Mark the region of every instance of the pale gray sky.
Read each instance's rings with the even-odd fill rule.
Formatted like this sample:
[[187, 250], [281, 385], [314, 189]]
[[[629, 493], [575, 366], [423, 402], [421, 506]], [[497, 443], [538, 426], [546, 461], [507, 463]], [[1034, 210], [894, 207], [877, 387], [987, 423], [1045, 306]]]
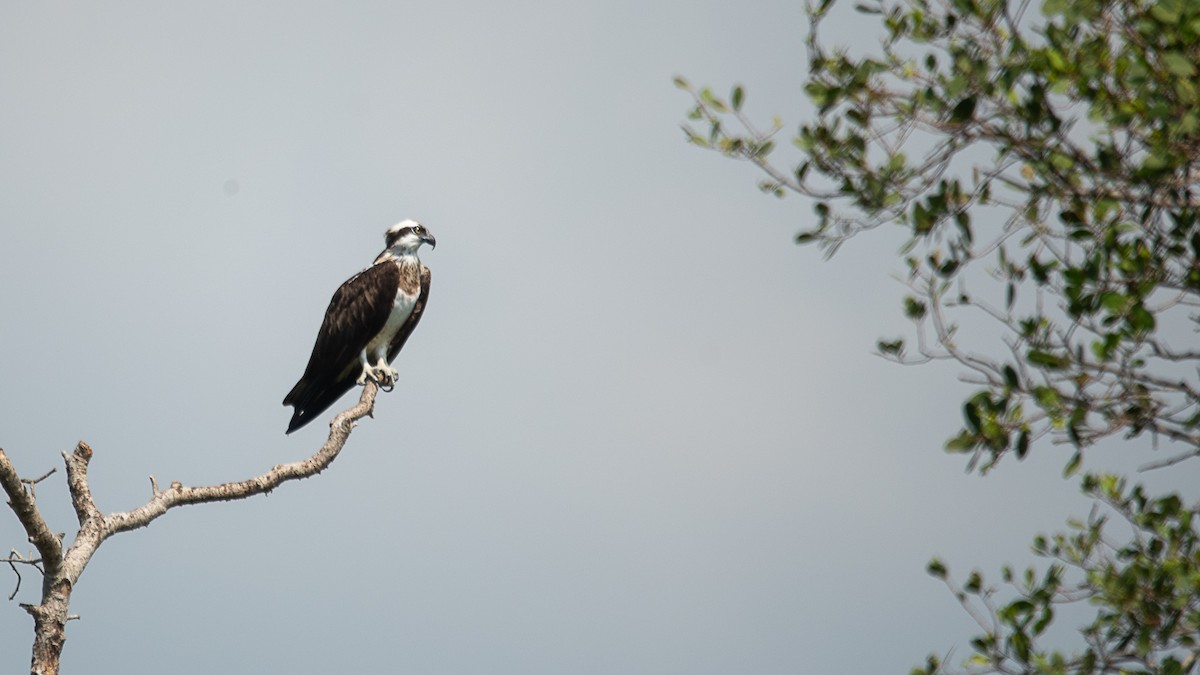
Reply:
[[[830, 262], [790, 241], [812, 214], [803, 200], [762, 197], [752, 169], [687, 146], [678, 128], [690, 101], [670, 83], [675, 73], [720, 87], [745, 82], [752, 114], [801, 121], [804, 20], [799, 2], [404, 2], [0, 2], [0, 218], [6, 239], [0, 250], [0, 443], [27, 476], [61, 465], [59, 454], [81, 438], [93, 445], [92, 490], [104, 511], [131, 509], [149, 497], [148, 474], [193, 485], [239, 479], [312, 453], [324, 436], [322, 422], [287, 437], [283, 396], [301, 374], [330, 294], [378, 253], [387, 226], [412, 216], [437, 234], [429, 311], [396, 364], [404, 376], [325, 474], [248, 502], [186, 508], [103, 545], [75, 592], [63, 672], [290, 673], [904, 673], [931, 651], [965, 654], [972, 625], [923, 567], [935, 553], [960, 572], [1028, 561], [1027, 541], [1087, 507], [1058, 475], [1066, 450], [1052, 448], [981, 480], [939, 449], [956, 424], [963, 387], [949, 368], [901, 369], [870, 355], [877, 336], [902, 333], [894, 235], [856, 241]], [[18, 672], [28, 666], [31, 620], [16, 604], [37, 599], [29, 572], [18, 600], [0, 606], [0, 672]], [[37, 491], [56, 530], [74, 523], [59, 473]], [[0, 512], [0, 547], [28, 549], [15, 518]], [[846, 24], [845, 41], [871, 41], [873, 24]], [[13, 575], [0, 569], [0, 591], [9, 594]]]

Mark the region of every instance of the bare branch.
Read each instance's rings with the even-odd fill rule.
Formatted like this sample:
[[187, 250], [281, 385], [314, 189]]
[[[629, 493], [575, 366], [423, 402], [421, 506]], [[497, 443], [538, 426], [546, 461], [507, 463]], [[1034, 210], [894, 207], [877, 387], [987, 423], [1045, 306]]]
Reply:
[[42, 562], [41, 558], [22, 556], [16, 549], [11, 549], [8, 558], [0, 559], [0, 562], [15, 563], [33, 566], [39, 569]]
[[87, 479], [87, 466], [93, 454], [91, 447], [83, 441], [79, 441], [73, 453], [63, 453], [66, 464], [68, 485], [76, 514], [81, 527], [86, 526], [88, 522], [103, 518], [91, 497], [90, 489]]
[[329, 466], [339, 454], [357, 420], [372, 413], [379, 385], [368, 380], [357, 405], [335, 417], [331, 424], [328, 440], [316, 454], [302, 461], [278, 465], [265, 473], [246, 480], [210, 486], [190, 487], [174, 481], [166, 491], [159, 491], [153, 479], [154, 495], [148, 502], [128, 512], [113, 513], [103, 518], [103, 538], [121, 532], [146, 526], [173, 507], [208, 502], [237, 500], [269, 492], [284, 482], [314, 476]]
[[60, 539], [54, 534], [38, 510], [31, 493], [25, 489], [24, 483], [4, 451], [0, 448], [0, 484], [9, 497], [8, 503], [26, 531], [30, 542], [36, 547], [44, 563], [48, 575], [56, 573], [62, 561], [62, 544]]

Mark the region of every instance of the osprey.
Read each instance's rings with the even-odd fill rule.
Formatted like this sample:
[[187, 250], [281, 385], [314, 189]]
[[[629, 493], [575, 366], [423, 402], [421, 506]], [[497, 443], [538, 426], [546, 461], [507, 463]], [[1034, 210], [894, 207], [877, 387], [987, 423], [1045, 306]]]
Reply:
[[322, 413], [355, 384], [362, 385], [370, 378], [386, 389], [393, 387], [399, 374], [390, 366], [421, 318], [428, 296], [431, 273], [418, 259], [417, 252], [422, 243], [436, 248], [436, 240], [427, 228], [412, 220], [405, 220], [389, 228], [385, 234], [386, 247], [371, 266], [345, 281], [334, 294], [327, 309], [305, 372], [282, 402], [295, 408], [286, 433], [291, 433]]

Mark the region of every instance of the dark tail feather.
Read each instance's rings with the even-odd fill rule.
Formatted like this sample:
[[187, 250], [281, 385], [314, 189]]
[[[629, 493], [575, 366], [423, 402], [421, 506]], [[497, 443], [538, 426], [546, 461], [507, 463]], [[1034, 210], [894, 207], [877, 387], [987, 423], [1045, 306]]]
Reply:
[[306, 415], [304, 410], [298, 409], [294, 411], [289, 423], [288, 427], [285, 433], [289, 434], [307, 424], [312, 419], [312, 415]]
[[314, 384], [302, 379], [285, 398], [283, 404], [293, 406], [294, 411], [286, 431], [287, 435], [304, 426], [323, 413], [348, 391], [353, 385], [353, 380], [331, 383], [323, 387]]

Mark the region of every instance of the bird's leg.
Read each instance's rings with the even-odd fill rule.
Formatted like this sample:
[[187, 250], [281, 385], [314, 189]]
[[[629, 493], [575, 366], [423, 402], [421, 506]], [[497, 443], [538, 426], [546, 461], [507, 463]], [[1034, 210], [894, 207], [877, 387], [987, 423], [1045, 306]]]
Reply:
[[374, 372], [367, 359], [367, 354], [365, 349], [360, 354], [359, 358], [362, 370], [355, 383], [360, 386], [365, 385], [367, 378], [375, 380]]

